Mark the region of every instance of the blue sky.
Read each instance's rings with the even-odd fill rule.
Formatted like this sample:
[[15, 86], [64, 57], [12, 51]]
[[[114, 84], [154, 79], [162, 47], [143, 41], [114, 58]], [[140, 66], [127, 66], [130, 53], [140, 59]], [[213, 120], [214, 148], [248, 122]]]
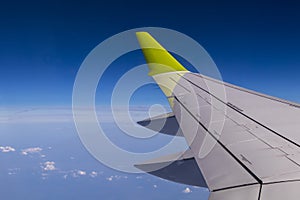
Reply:
[[[210, 54], [216, 63], [225, 81], [245, 87], [295, 101], [299, 101], [300, 97], [297, 88], [300, 83], [299, 75], [300, 53], [299, 49], [300, 43], [300, 22], [299, 3], [291, 1], [251, 1], [235, 2], [231, 1], [179, 2], [112, 2], [108, 3], [81, 1], [46, 1], [42, 3], [38, 1], [1, 3], [0, 10], [0, 24], [1, 28], [0, 37], [0, 65], [1, 69], [0, 80], [0, 106], [29, 105], [44, 105], [48, 106], [63, 105], [71, 105], [72, 88], [76, 73], [85, 57], [99, 43], [114, 34], [132, 28], [150, 26], [165, 27], [182, 32], [190, 36], [200, 43]], [[121, 62], [129, 64], [143, 62], [142, 55], [138, 53], [136, 57], [131, 56]]]

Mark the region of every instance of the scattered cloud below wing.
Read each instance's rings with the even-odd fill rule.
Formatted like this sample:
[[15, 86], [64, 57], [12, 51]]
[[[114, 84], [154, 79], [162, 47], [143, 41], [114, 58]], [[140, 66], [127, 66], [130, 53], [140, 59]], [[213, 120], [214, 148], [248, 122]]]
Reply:
[[52, 161], [48, 161], [42, 164], [42, 166], [43, 170], [46, 171], [52, 171], [56, 170], [55, 164], [56, 163]]
[[10, 146], [0, 146], [0, 151], [3, 153], [15, 152], [16, 151], [15, 148], [14, 148]]
[[187, 187], [188, 188], [185, 188], [182, 192], [186, 194], [191, 193], [193, 191], [191, 189]]
[[78, 175], [82, 176], [86, 175], [86, 172], [81, 170], [78, 170], [77, 173]]
[[[75, 178], [79, 178], [80, 176], [84, 176], [88, 175], [88, 172], [81, 170], [73, 169], [75, 170], [63, 171], [59, 171], [59, 173], [63, 174], [63, 178], [66, 179], [69, 177]], [[98, 172], [92, 171], [90, 174], [89, 172], [89, 176], [93, 178], [97, 176], [98, 174]]]
[[94, 178], [98, 176], [98, 173], [94, 171], [93, 171], [88, 175], [93, 178]]
[[106, 178], [107, 181], [111, 181], [116, 180], [125, 179], [129, 178], [127, 176], [113, 175], [111, 176]]
[[33, 147], [29, 148], [21, 150], [21, 154], [24, 155], [32, 154], [39, 153], [42, 151], [42, 148], [38, 147]]

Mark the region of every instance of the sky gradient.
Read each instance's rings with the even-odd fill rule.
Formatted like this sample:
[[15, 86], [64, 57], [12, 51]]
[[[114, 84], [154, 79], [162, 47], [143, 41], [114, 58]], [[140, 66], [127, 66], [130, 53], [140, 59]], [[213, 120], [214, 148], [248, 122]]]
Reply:
[[[0, 65], [1, 69], [0, 80], [0, 106], [31, 105], [44, 105], [48, 106], [63, 105], [71, 105], [72, 89], [76, 74], [83, 60], [93, 48], [108, 37], [131, 28], [151, 26], [170, 28], [188, 35], [200, 43], [209, 53], [217, 65], [225, 81], [272, 95], [300, 102], [299, 84], [300, 47], [300, 15], [299, 11], [300, 3], [289, 1], [276, 1], [245, 1], [241, 2], [225, 1], [209, 1], [194, 3], [186, 1], [181, 3], [152, 1], [148, 2], [103, 2], [94, 3], [87, 1], [44, 1], [43, 3], [36, 1], [1, 3], [0, 10]], [[136, 58], [132, 57], [122, 61], [128, 63], [144, 62], [140, 53]]]

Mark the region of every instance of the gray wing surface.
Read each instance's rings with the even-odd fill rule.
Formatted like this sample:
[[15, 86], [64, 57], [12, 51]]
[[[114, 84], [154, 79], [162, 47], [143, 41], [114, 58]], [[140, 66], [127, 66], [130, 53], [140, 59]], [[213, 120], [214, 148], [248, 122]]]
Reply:
[[173, 111], [185, 138], [190, 147], [199, 168], [211, 193], [210, 200], [238, 200], [242, 199], [251, 200], [267, 200], [300, 199], [300, 151], [299, 147], [300, 139], [300, 105], [248, 90], [198, 74], [173, 72], [157, 75], [153, 78], [160, 84], [174, 89], [168, 99], [174, 104]]

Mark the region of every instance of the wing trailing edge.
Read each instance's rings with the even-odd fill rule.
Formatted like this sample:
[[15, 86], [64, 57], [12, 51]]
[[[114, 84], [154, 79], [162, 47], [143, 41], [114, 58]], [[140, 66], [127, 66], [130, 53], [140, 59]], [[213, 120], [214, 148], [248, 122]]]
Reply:
[[179, 183], [208, 188], [207, 185], [201, 172], [194, 157], [192, 152], [189, 149], [188, 151], [161, 157], [154, 160], [148, 161], [144, 163], [135, 165], [139, 169], [155, 176], [168, 180]]
[[183, 136], [177, 120], [173, 112], [168, 113], [164, 114], [163, 114], [137, 122], [140, 125], [151, 130], [164, 134], [175, 136]]

